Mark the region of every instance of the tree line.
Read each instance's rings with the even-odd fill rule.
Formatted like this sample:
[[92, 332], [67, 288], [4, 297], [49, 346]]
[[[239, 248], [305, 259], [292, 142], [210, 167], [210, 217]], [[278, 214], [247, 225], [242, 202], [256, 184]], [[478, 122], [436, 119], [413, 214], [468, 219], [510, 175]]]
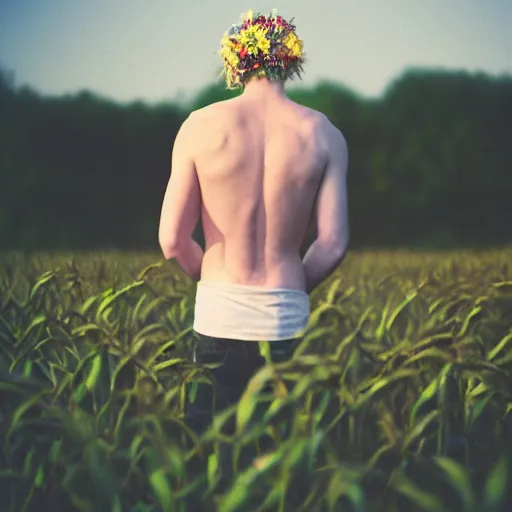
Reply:
[[[405, 246], [414, 247], [441, 247], [498, 245], [512, 242], [512, 141], [512, 77], [454, 71], [411, 69], [394, 80], [379, 99], [366, 99], [336, 83], [325, 81], [309, 88], [295, 84], [288, 89], [289, 98], [322, 112], [343, 132], [349, 145], [350, 159], [348, 182], [353, 247]], [[57, 97], [45, 96], [26, 86], [16, 86], [11, 72], [0, 71], [0, 249], [158, 249], [157, 234], [161, 202], [170, 171], [170, 159], [175, 135], [190, 111], [238, 94], [224, 89], [220, 83], [207, 86], [188, 104], [163, 103], [152, 106], [139, 101], [127, 104], [113, 102], [86, 91]], [[195, 234], [201, 239], [201, 229]]]

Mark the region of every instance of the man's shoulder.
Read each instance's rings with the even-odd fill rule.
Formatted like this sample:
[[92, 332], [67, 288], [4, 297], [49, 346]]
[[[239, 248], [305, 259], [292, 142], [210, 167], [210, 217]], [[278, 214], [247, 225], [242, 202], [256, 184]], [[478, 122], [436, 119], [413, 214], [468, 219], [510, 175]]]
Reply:
[[216, 102], [195, 110], [190, 113], [189, 118], [196, 120], [203, 120], [210, 119], [224, 115], [225, 115], [232, 111], [235, 105], [234, 99], [225, 100]]
[[308, 123], [313, 129], [316, 135], [327, 144], [339, 144], [346, 145], [346, 141], [342, 132], [328, 117], [328, 116], [321, 112], [305, 106], [300, 106], [303, 108], [307, 118], [310, 122]]
[[327, 115], [319, 111], [312, 109], [310, 110], [315, 121], [317, 127], [327, 134], [341, 134], [341, 132], [332, 122]]
[[323, 112], [314, 109], [306, 106], [295, 103], [300, 110], [304, 117], [304, 118], [308, 120], [310, 125], [321, 134], [329, 135], [330, 137], [338, 135], [342, 135], [341, 131], [337, 128]]
[[191, 112], [183, 124], [188, 126], [188, 130], [196, 136], [201, 134], [219, 131], [228, 119], [233, 119], [234, 109], [227, 105], [223, 105], [224, 102], [216, 102]]
[[212, 141], [216, 141], [226, 133], [226, 126], [232, 126], [236, 118], [230, 115], [231, 110], [223, 107], [217, 102], [201, 108], [191, 111], [182, 124], [180, 131], [187, 135], [186, 138], [193, 150], [194, 154], [199, 153], [205, 146], [212, 147]]
[[328, 143], [336, 145], [342, 145], [344, 148], [346, 145], [346, 140], [342, 131], [324, 114], [320, 112], [316, 111], [318, 115], [317, 118], [317, 127], [319, 131]]

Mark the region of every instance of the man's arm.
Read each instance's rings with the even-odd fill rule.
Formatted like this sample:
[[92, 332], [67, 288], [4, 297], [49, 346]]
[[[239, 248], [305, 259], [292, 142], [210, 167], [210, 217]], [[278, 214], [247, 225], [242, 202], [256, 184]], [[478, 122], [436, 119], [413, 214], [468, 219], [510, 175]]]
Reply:
[[346, 142], [341, 132], [333, 126], [328, 125], [328, 145], [329, 151], [328, 160], [317, 198], [316, 208], [317, 230], [317, 237], [306, 253], [303, 261], [306, 280], [306, 291], [309, 293], [314, 289], [332, 273], [344, 258], [347, 250], [349, 238], [348, 207], [346, 180], [348, 161], [348, 150]]
[[175, 139], [172, 156], [171, 173], [165, 194], [162, 207], [159, 228], [159, 243], [166, 259], [175, 259], [186, 274], [193, 280], [199, 281], [202, 261], [204, 253], [200, 246], [192, 238], [192, 234], [200, 216], [201, 194], [195, 166], [191, 152], [193, 145], [192, 120], [190, 116], [182, 125]]

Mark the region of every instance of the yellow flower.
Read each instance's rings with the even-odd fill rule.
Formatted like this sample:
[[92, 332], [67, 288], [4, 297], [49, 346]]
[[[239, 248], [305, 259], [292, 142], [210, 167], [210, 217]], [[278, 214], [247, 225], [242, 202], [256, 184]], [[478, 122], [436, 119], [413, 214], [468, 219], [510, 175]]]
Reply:
[[268, 55], [270, 51], [270, 41], [266, 39], [261, 39], [257, 42], [257, 46], [258, 48], [263, 54]]
[[302, 49], [303, 45], [302, 41], [292, 32], [291, 32], [283, 39], [282, 43], [289, 49], [291, 54], [295, 57], [300, 57], [302, 53]]
[[234, 52], [229, 49], [230, 48], [222, 48], [219, 53], [225, 60], [228, 63], [232, 66], [235, 67], [239, 64], [240, 61], [238, 55]]
[[293, 56], [296, 57], [300, 57], [302, 54], [302, 43], [303, 42], [299, 41], [292, 47], [291, 51]]
[[239, 57], [234, 53], [230, 53], [226, 58], [227, 62], [233, 67], [239, 66], [238, 65], [240, 61]]
[[221, 40], [221, 46], [224, 47], [234, 47], [234, 43], [233, 43], [230, 38], [226, 33], [223, 38]]
[[294, 45], [297, 41], [298, 39], [296, 35], [292, 32], [290, 32], [282, 41], [285, 46], [289, 49], [292, 49]]
[[219, 52], [218, 52], [232, 67], [236, 67], [240, 61], [238, 56], [236, 52], [239, 45], [232, 40], [230, 38], [226, 33], [221, 41], [221, 48]]
[[270, 49], [270, 41], [266, 38], [268, 29], [264, 29], [257, 25], [253, 25], [244, 30], [241, 32], [239, 41], [247, 50], [248, 54], [256, 55], [259, 49], [263, 54], [268, 54]]

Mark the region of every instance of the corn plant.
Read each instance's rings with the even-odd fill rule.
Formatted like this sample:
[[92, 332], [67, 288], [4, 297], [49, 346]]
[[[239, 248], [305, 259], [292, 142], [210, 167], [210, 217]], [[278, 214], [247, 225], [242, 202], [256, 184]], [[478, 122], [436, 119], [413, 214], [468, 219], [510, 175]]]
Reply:
[[[291, 361], [266, 365], [252, 377], [238, 404], [215, 412], [209, 431], [198, 437], [184, 422], [185, 405], [200, 382], [215, 386], [209, 367], [193, 363], [189, 349], [195, 288], [172, 263], [159, 262], [153, 254], [3, 254], [0, 258], [0, 498], [3, 510], [16, 512], [49, 509], [77, 511], [313, 511], [504, 511], [512, 509], [512, 252], [508, 249], [476, 253], [365, 252], [351, 255], [331, 279], [313, 294], [311, 321]], [[222, 426], [233, 420], [237, 428], [228, 436]], [[228, 453], [229, 480], [222, 476]]]

